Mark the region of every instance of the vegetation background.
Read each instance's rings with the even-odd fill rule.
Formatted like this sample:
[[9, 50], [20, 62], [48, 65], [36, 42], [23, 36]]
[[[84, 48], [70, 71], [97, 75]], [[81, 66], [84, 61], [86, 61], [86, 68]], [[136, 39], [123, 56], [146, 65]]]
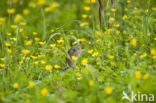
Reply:
[[[156, 0], [2, 0], [0, 2], [0, 102], [9, 103], [65, 103], [63, 102], [72, 103], [74, 102], [79, 103], [126, 103], [131, 101], [121, 99], [123, 95], [122, 92], [125, 91], [130, 96], [132, 91], [143, 94], [156, 94], [156, 24]], [[70, 69], [65, 72], [61, 70], [65, 67], [65, 59], [68, 49], [80, 43], [82, 44], [81, 48], [86, 50], [79, 57], [72, 60], [78, 60], [77, 64], [74, 70]]]

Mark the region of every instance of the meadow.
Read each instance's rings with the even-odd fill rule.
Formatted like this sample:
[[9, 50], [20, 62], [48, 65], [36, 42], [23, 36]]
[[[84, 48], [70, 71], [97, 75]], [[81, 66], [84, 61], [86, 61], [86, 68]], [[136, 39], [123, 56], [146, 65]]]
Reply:
[[[155, 103], [156, 89], [156, 0], [0, 0], [0, 103], [133, 103]], [[71, 57], [72, 61], [78, 60], [76, 66], [63, 71], [66, 66], [66, 57], [68, 57], [68, 50], [72, 47], [77, 45], [81, 44], [80, 49], [84, 50], [79, 57]], [[132, 99], [132, 93], [136, 94], [135, 99]], [[123, 98], [126, 93], [129, 98]], [[144, 97], [141, 96], [143, 93]]]

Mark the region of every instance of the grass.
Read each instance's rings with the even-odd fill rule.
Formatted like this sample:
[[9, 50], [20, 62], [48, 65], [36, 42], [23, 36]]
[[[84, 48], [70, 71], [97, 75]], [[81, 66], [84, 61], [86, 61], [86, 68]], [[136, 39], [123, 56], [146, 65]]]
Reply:
[[[101, 27], [99, 24], [99, 7], [98, 0], [91, 0], [77, 1], [63, 0], [59, 1], [53, 0], [11, 0], [11, 4], [6, 0], [2, 0], [0, 4], [0, 85], [0, 102], [9, 103], [62, 103], [66, 102], [91, 103], [126, 103], [131, 101], [125, 99], [122, 100], [124, 90], [130, 97], [132, 92], [149, 95], [151, 94], [155, 95], [156, 91], [156, 86], [155, 82], [156, 76], [156, 47], [155, 26], [156, 22], [155, 17], [156, 7], [154, 6], [155, 2], [154, 0], [114, 0], [114, 4], [112, 5], [111, 0], [102, 0], [103, 8], [101, 11]], [[82, 44], [81, 49], [85, 50], [78, 59], [77, 65], [73, 70], [69, 69], [66, 71], [62, 71], [65, 66], [65, 58], [68, 56], [67, 51], [73, 46], [74, 46], [80, 43]], [[138, 102], [145, 102], [145, 99]]]

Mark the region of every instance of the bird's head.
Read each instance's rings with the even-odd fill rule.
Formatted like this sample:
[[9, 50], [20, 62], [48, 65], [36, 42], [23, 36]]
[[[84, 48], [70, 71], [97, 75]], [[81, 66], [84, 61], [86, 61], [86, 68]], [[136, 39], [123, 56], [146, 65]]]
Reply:
[[79, 49], [81, 46], [81, 44], [78, 45], [73, 47], [71, 47], [68, 51], [69, 56], [74, 56], [78, 57], [84, 50], [79, 50]]

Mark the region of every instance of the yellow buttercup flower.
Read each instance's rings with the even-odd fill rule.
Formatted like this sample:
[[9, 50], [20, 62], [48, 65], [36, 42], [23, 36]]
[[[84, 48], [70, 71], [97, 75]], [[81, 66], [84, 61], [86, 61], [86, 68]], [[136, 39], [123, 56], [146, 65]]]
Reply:
[[50, 45], [52, 48], [56, 47], [56, 44], [52, 44]]
[[147, 33], [147, 36], [151, 36], [151, 34], [149, 33]]
[[36, 37], [34, 39], [35, 41], [39, 41], [40, 39]]
[[156, 50], [155, 49], [151, 49], [150, 51], [151, 55], [155, 56], [156, 54]]
[[53, 8], [50, 6], [46, 7], [44, 9], [45, 12], [49, 12], [53, 11]]
[[113, 59], [115, 57], [111, 55], [108, 55], [109, 60], [110, 59]]
[[15, 12], [15, 8], [10, 8], [12, 9], [7, 9], [7, 12], [10, 14], [14, 14]]
[[16, 90], [19, 86], [19, 85], [17, 82], [13, 84], [13, 86]]
[[4, 68], [6, 66], [4, 64], [0, 64], [0, 67]]
[[19, 61], [19, 64], [23, 64], [23, 61]]
[[82, 75], [80, 73], [76, 73], [76, 76], [79, 77]]
[[81, 25], [79, 26], [84, 27], [89, 25], [89, 23], [87, 22], [83, 22], [79, 24]]
[[86, 5], [87, 4], [90, 4], [90, 0], [85, 0]]
[[39, 62], [41, 62], [41, 64], [46, 64], [46, 61], [43, 60]]
[[105, 90], [106, 94], [111, 94], [112, 92], [112, 87], [108, 86], [110, 87], [106, 87]]
[[57, 40], [57, 43], [62, 44], [64, 43], [64, 40], [60, 39], [62, 40]]
[[27, 62], [29, 60], [31, 59], [28, 57], [26, 57]]
[[148, 12], [149, 12], [147, 8], [144, 12], [145, 12], [146, 15]]
[[88, 59], [84, 59], [80, 62], [83, 64], [87, 64], [88, 63]]
[[85, 3], [88, 4], [92, 3], [92, 4], [96, 3], [96, 0], [85, 0]]
[[36, 8], [37, 7], [37, 3], [35, 1], [31, 1], [30, 3], [29, 1], [29, 6], [33, 8]]
[[59, 7], [59, 3], [55, 2], [54, 1], [51, 5], [52, 8], [54, 9], [58, 7]]
[[116, 29], [117, 28], [120, 27], [120, 24], [115, 24]]
[[48, 89], [47, 88], [43, 88], [41, 91], [41, 93], [43, 96], [47, 96], [48, 94]]
[[99, 52], [95, 52], [94, 54], [93, 52], [93, 56], [98, 56], [99, 54]]
[[88, 15], [87, 14], [83, 14], [80, 16], [84, 19], [88, 17]]
[[131, 43], [133, 47], [136, 47], [137, 45], [137, 40], [136, 39], [132, 39]]
[[92, 86], [94, 85], [94, 81], [93, 80], [89, 80], [89, 85]]
[[121, 18], [124, 19], [128, 19], [127, 15], [125, 15]]
[[8, 54], [9, 53], [12, 53], [12, 50], [11, 49], [7, 49]]
[[12, 0], [12, 3], [15, 4], [19, 2], [19, 0]]
[[50, 65], [46, 65], [45, 69], [50, 71], [52, 68], [52, 66]]
[[23, 12], [24, 15], [28, 15], [29, 14], [29, 10], [28, 9], [24, 9]]
[[108, 32], [110, 32], [114, 29], [110, 28], [109, 27]]
[[25, 26], [26, 24], [26, 22], [21, 22], [20, 24], [21, 26]]
[[25, 55], [30, 53], [30, 51], [26, 49], [23, 49], [22, 51], [23, 55], [24, 53]]
[[137, 70], [136, 69], [134, 73], [136, 78], [136, 79], [140, 79], [141, 77], [141, 72]]
[[112, 28], [108, 28], [108, 34], [109, 34], [114, 30]]
[[148, 55], [145, 53], [144, 53], [139, 57], [144, 58]]
[[2, 58], [1, 57], [1, 61], [4, 61], [6, 59]]
[[44, 42], [39, 42], [40, 45], [44, 45], [46, 43]]
[[153, 59], [156, 59], [156, 56], [153, 56]]
[[37, 32], [33, 32], [34, 37], [36, 34], [37, 36]]
[[32, 44], [32, 42], [33, 41], [29, 40], [25, 42], [25, 45], [28, 46]]
[[91, 0], [91, 3], [96, 3], [96, 0]]
[[116, 9], [112, 8], [111, 10], [112, 12], [116, 12]]
[[43, 54], [37, 56], [40, 58], [45, 57], [45, 55], [41, 55]]
[[85, 6], [84, 9], [86, 11], [90, 11], [91, 10], [90, 6]]
[[118, 30], [116, 30], [116, 34], [119, 35], [120, 33], [120, 31]]
[[0, 73], [1, 72], [5, 71], [5, 69], [0, 69]]
[[147, 73], [142, 77], [145, 79], [147, 79], [149, 76], [149, 74]]
[[11, 33], [7, 33], [8, 36], [11, 36], [13, 34]]
[[37, 59], [39, 57], [34, 56], [30, 56], [34, 59]]
[[129, 0], [127, 0], [128, 5], [131, 1]]
[[33, 88], [35, 84], [34, 82], [30, 81], [29, 84], [29, 88]]
[[46, 2], [46, 0], [38, 0], [37, 3], [39, 6], [44, 5]]
[[12, 40], [13, 42], [17, 40], [17, 38], [10, 38], [11, 42]]
[[77, 40], [82, 43], [85, 41], [85, 38], [82, 38]]
[[112, 18], [111, 16], [109, 19], [110, 22], [113, 22], [114, 20], [113, 16]]
[[40, 63], [37, 61], [35, 62], [33, 63], [37, 65]]
[[0, 17], [0, 22], [5, 22], [6, 18], [4, 17]]
[[77, 57], [76, 56], [72, 56], [72, 60], [76, 61], [77, 59]]
[[[100, 39], [98, 39], [97, 38], [96, 43], [99, 43], [100, 41]], [[93, 54], [93, 56], [94, 56], [94, 55]]]
[[154, 11], [156, 11], [156, 7], [152, 7], [152, 11], [156, 12]]
[[28, 99], [26, 99], [24, 103], [30, 103], [32, 102]]
[[87, 51], [89, 52], [87, 53], [92, 54], [93, 53], [93, 49]]
[[8, 42], [5, 42], [5, 46], [9, 47], [10, 46], [12, 45]]
[[5, 102], [5, 98], [2, 96], [1, 98], [0, 96], [0, 101], [3, 102]]
[[15, 23], [19, 22], [21, 18], [21, 15], [19, 14], [17, 14], [14, 20]]
[[12, 25], [10, 26], [12, 29], [16, 29], [17, 27], [17, 25]]
[[19, 31], [20, 33], [23, 32], [23, 28], [20, 28]]
[[53, 66], [57, 69], [61, 68], [60, 67], [60, 66], [56, 64], [56, 65]]

